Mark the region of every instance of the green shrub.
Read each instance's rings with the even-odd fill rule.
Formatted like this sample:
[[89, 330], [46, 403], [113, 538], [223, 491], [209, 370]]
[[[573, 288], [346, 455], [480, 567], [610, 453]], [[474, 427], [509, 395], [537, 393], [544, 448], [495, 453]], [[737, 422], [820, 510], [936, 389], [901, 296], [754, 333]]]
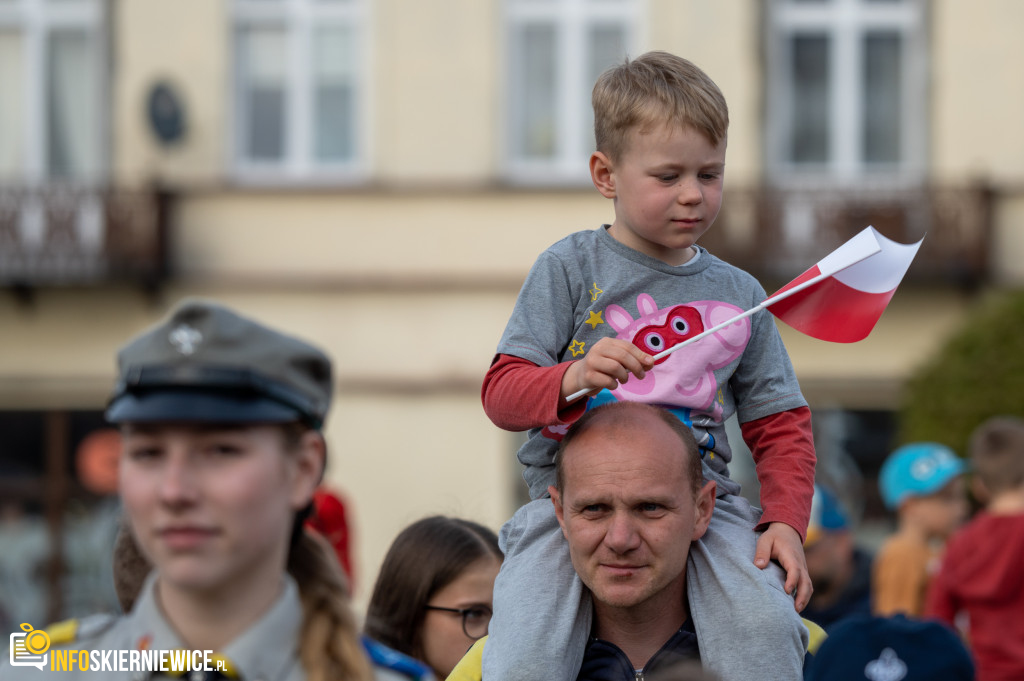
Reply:
[[981, 303], [967, 318], [963, 327], [950, 338], [935, 358], [915, 373], [908, 383], [900, 416], [900, 441], [905, 442], [927, 440], [941, 442], [964, 455], [970, 434], [983, 420], [995, 415], [1006, 414], [1024, 417], [1024, 290], [995, 295]]

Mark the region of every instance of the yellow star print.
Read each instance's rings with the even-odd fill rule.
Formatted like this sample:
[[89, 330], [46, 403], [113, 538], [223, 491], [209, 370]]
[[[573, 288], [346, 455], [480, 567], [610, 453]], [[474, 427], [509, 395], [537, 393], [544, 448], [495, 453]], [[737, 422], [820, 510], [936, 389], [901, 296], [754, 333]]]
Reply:
[[604, 323], [602, 318], [603, 312], [601, 311], [596, 312], [592, 311], [589, 314], [589, 318], [584, 322], [590, 325], [592, 329], [599, 325]]
[[569, 347], [570, 351], [574, 357], [580, 356], [584, 354], [585, 343], [575, 339]]
[[593, 287], [589, 292], [591, 296], [592, 302], [596, 301], [599, 296], [603, 293], [603, 289], [599, 289], [595, 281]]

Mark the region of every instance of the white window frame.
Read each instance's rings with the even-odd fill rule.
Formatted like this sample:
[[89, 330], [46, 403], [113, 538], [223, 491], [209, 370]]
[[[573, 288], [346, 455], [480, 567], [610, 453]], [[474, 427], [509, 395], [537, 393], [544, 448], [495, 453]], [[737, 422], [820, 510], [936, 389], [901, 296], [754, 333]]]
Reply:
[[49, 121], [47, 43], [53, 31], [65, 29], [86, 30], [94, 35], [94, 56], [98, 71], [97, 78], [104, 90], [94, 99], [99, 110], [93, 113], [100, 129], [94, 131], [98, 141], [99, 148], [94, 172], [87, 175], [54, 179], [61, 182], [86, 185], [101, 183], [109, 173], [109, 130], [108, 111], [104, 103], [108, 101], [108, 72], [106, 66], [106, 48], [108, 37], [106, 24], [105, 3], [101, 0], [56, 3], [42, 0], [7, 0], [0, 3], [0, 31], [16, 31], [22, 35], [24, 54], [22, 78], [25, 90], [22, 103], [24, 159], [18, 179], [30, 186], [40, 186], [50, 181], [48, 121]]
[[[636, 57], [640, 42], [643, 0], [504, 0], [505, 53], [507, 62], [505, 99], [503, 114], [504, 179], [513, 184], [582, 186], [590, 183], [587, 160], [593, 151], [592, 133], [589, 148], [582, 143], [581, 129], [594, 126], [589, 108], [580, 106], [580, 102], [588, 102], [593, 83], [586, 72], [587, 64], [585, 57], [586, 33], [595, 24], [619, 23], [625, 30], [626, 53]], [[522, 82], [521, 66], [514, 53], [513, 35], [517, 29], [528, 23], [548, 23], [556, 30], [555, 89], [557, 93], [555, 136], [556, 151], [553, 158], [541, 159], [524, 157], [515, 146], [515, 132], [519, 126], [511, 103], [519, 94], [513, 91], [514, 83]]]
[[[367, 87], [371, 67], [368, 40], [369, 15], [368, 0], [351, 0], [332, 2], [321, 0], [234, 0], [232, 38], [234, 59], [231, 115], [233, 134], [229, 136], [229, 154], [234, 179], [245, 184], [272, 185], [293, 185], [352, 184], [364, 181], [368, 173], [367, 161], [370, 153], [368, 124], [371, 119]], [[284, 158], [279, 162], [262, 162], [244, 157], [244, 147], [247, 131], [242, 107], [243, 91], [239, 34], [246, 27], [283, 27], [288, 38], [287, 47]], [[355, 105], [353, 129], [354, 152], [351, 159], [334, 162], [317, 161], [312, 147], [314, 66], [311, 51], [315, 30], [326, 24], [343, 25], [350, 28], [356, 44]]]
[[[927, 116], [927, 57], [925, 3], [921, 0], [903, 0], [899, 2], [868, 2], [864, 0], [834, 0], [818, 3], [769, 0], [766, 24], [767, 70], [766, 86], [767, 110], [765, 133], [765, 147], [769, 179], [776, 184], [798, 183], [802, 186], [817, 184], [857, 185], [877, 181], [909, 185], [921, 181], [925, 175], [928, 133]], [[788, 160], [787, 145], [793, 95], [788, 69], [792, 36], [803, 33], [828, 35], [830, 39], [830, 158], [823, 164], [795, 163]], [[861, 119], [863, 51], [863, 37], [867, 31], [880, 30], [899, 32], [902, 47], [901, 139], [900, 162], [886, 166], [866, 163], [862, 157], [863, 128]]]

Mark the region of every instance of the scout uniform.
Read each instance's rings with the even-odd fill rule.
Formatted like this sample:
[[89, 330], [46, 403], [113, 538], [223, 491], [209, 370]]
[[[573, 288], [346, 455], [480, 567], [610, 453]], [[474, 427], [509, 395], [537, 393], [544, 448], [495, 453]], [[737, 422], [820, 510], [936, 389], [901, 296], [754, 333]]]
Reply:
[[[333, 388], [330, 359], [317, 348], [245, 318], [224, 307], [205, 301], [188, 301], [179, 306], [168, 319], [129, 342], [118, 354], [119, 379], [105, 416], [112, 424], [178, 421], [220, 423], [287, 423], [299, 421], [320, 429], [329, 407]], [[49, 629], [48, 663], [39, 668], [18, 664], [13, 651], [9, 660], [0, 660], [0, 681], [39, 678], [210, 681], [217, 679], [238, 679], [242, 681], [303, 681], [306, 676], [298, 658], [303, 612], [297, 585], [287, 573], [282, 574], [284, 589], [267, 613], [212, 658], [220, 671], [153, 672], [147, 671], [50, 671], [64, 650], [110, 651], [181, 650], [184, 644], [158, 607], [154, 589], [158, 575], [150, 573], [129, 614], [122, 616], [104, 615], [66, 622]], [[387, 661], [371, 657], [378, 681], [409, 679], [410, 675], [389, 668]]]

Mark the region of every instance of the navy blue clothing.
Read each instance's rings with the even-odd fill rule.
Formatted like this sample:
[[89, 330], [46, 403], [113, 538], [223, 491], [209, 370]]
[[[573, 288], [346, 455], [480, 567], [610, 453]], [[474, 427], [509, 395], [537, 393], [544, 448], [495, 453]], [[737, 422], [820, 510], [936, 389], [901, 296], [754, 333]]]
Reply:
[[854, 569], [851, 579], [835, 602], [827, 607], [816, 609], [813, 596], [811, 601], [802, 613], [803, 617], [816, 623], [829, 633], [836, 624], [852, 615], [871, 615], [871, 571], [873, 555], [855, 547], [853, 554]]
[[623, 651], [612, 643], [593, 637], [588, 642], [577, 681], [640, 681], [652, 672], [669, 667], [685, 660], [700, 660], [697, 637], [691, 620], [689, 619], [650, 659], [638, 675], [630, 661]]

